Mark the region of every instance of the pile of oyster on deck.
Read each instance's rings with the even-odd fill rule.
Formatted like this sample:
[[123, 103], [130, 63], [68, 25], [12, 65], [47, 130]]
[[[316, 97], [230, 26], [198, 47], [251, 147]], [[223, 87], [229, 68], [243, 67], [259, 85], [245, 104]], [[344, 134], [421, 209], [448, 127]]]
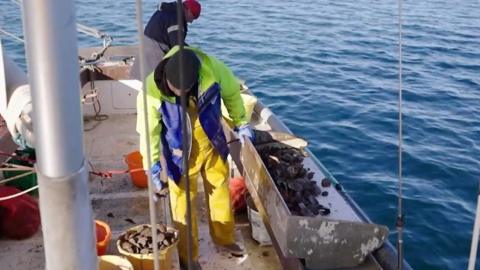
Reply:
[[[326, 215], [330, 214], [330, 209], [320, 204], [316, 198], [318, 195], [327, 196], [329, 192], [323, 191], [314, 179], [314, 173], [304, 167], [303, 160], [307, 156], [303, 149], [307, 144], [305, 140], [299, 138], [289, 134], [256, 131], [256, 136], [261, 139], [255, 140], [255, 146], [284, 200], [293, 215], [308, 216]], [[266, 136], [270, 136], [270, 143], [267, 142]], [[323, 179], [323, 183], [327, 182], [327, 179]]]
[[[141, 225], [127, 231], [127, 232], [120, 236], [119, 240], [120, 242], [120, 246], [126, 251], [136, 254], [148, 254], [153, 253], [153, 248], [152, 231], [150, 225]], [[178, 238], [178, 232], [165, 226], [160, 224], [158, 225], [156, 230], [157, 236], [157, 246], [159, 250], [163, 250], [175, 243]]]

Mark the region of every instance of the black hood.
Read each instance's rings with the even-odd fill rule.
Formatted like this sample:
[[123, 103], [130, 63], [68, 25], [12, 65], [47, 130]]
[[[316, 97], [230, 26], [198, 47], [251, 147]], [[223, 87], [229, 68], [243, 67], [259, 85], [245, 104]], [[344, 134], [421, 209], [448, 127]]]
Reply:
[[[177, 53], [171, 57], [163, 59], [156, 67], [154, 71], [154, 80], [158, 90], [165, 96], [177, 96], [169, 89], [167, 82], [167, 69], [168, 69], [167, 65], [171, 59], [173, 62], [169, 63], [176, 65], [177, 56], [179, 55], [177, 51]], [[196, 75], [192, 76], [195, 78], [195, 82], [192, 87], [190, 92], [188, 92], [187, 96], [192, 96], [196, 98], [198, 94], [198, 73], [195, 73]], [[187, 56], [192, 54], [198, 62], [197, 56], [191, 51], [187, 49], [185, 52]], [[199, 66], [195, 66], [198, 72]], [[200, 62], [194, 64], [196, 65], [200, 65]]]
[[171, 2], [165, 3], [167, 2], [162, 2], [160, 6], [160, 10], [162, 11], [171, 12], [176, 12], [177, 3], [175, 2]]
[[166, 81], [165, 67], [167, 62], [168, 62], [168, 57], [167, 59], [163, 59], [157, 66], [154, 71], [154, 80], [157, 87], [164, 95], [169, 96], [174, 96], [174, 93], [170, 90]]

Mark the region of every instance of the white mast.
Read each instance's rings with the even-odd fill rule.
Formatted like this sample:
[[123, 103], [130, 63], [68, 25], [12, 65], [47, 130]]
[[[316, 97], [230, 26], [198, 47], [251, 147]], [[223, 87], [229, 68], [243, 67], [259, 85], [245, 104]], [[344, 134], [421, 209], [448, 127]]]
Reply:
[[82, 121], [80, 101], [79, 69], [77, 59], [78, 52], [74, 6], [72, 0], [23, 0], [23, 13], [28, 69], [33, 102], [33, 119], [36, 141], [37, 167], [42, 225], [47, 270], [79, 269], [86, 270], [97, 269], [97, 261], [95, 245], [94, 228], [88, 188], [88, 176], [85, 166], [83, 147]]

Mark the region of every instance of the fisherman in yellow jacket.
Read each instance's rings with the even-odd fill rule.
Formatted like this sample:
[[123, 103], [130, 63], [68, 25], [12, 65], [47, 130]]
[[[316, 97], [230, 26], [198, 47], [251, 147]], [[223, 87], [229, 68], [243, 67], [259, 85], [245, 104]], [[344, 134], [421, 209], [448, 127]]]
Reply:
[[[210, 234], [214, 243], [234, 254], [243, 254], [243, 250], [234, 240], [234, 220], [228, 186], [228, 166], [226, 161], [229, 151], [221, 123], [221, 100], [223, 100], [242, 143], [245, 136], [253, 141], [254, 135], [246, 119], [245, 111], [240, 93], [240, 84], [229, 68], [219, 60], [196, 49], [185, 47], [183, 53], [183, 77], [179, 76], [180, 55], [178, 45], [169, 51], [153, 72], [146, 78], [147, 112], [145, 117], [142, 95], [137, 97], [137, 131], [140, 135], [140, 150], [143, 156], [147, 155], [146, 140], [149, 136], [151, 159], [153, 164], [152, 175], [157, 191], [163, 189], [163, 184], [160, 180], [160, 172], [165, 169], [168, 177], [168, 185], [174, 223], [180, 233], [178, 246], [181, 265], [188, 265], [187, 248], [186, 197], [185, 182], [182, 178], [182, 151], [188, 151], [189, 163], [190, 194], [191, 202], [195, 202], [198, 175], [202, 175], [209, 216]], [[187, 114], [189, 145], [182, 145], [182, 108], [180, 104], [181, 91], [186, 91], [188, 102]], [[195, 203], [192, 203], [192, 213], [193, 261], [198, 270], [198, 232]], [[162, 151], [165, 161], [166, 169], [160, 165], [160, 151]], [[149, 129], [147, 132], [144, 125], [144, 117], [148, 119]], [[147, 162], [145, 157], [143, 163], [146, 169]], [[180, 85], [186, 86], [180, 90]]]

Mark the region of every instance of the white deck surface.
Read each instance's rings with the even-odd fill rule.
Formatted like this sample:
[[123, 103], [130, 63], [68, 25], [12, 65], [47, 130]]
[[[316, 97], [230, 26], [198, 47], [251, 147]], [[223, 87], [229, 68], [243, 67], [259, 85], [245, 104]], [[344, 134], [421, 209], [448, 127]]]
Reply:
[[[90, 176], [90, 185], [92, 204], [95, 219], [102, 220], [110, 225], [112, 232], [112, 239], [107, 250], [107, 254], [118, 254], [115, 243], [118, 236], [125, 230], [138, 224], [149, 223], [148, 196], [146, 189], [139, 189], [132, 185], [128, 174], [116, 175], [110, 179], [104, 179], [94, 176]], [[88, 160], [93, 166], [96, 171], [115, 170], [122, 170], [127, 168], [123, 156], [138, 149], [138, 137], [135, 131], [135, 114], [129, 115], [110, 115], [108, 120], [100, 122], [85, 122], [85, 129], [96, 128], [85, 133], [85, 153]], [[246, 248], [248, 255], [243, 258], [238, 258], [217, 252], [212, 243], [208, 231], [208, 222], [205, 217], [205, 207], [202, 185], [199, 185], [197, 206], [199, 215], [200, 261], [203, 269], [281, 269], [278, 258], [272, 247], [259, 247], [250, 236], [250, 228], [245, 214], [236, 215], [236, 237]], [[44, 269], [44, 261], [43, 242], [40, 230], [36, 235], [28, 239], [20, 241], [9, 240], [0, 238], [0, 270]], [[164, 221], [163, 213], [159, 213], [158, 221]], [[175, 258], [175, 269], [178, 269], [178, 260]], [[126, 220], [132, 220], [135, 224]]]

